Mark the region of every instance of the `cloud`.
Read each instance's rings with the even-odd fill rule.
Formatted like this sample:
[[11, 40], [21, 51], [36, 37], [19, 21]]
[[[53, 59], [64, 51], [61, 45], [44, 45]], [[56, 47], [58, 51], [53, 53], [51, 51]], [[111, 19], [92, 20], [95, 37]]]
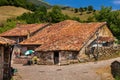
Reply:
[[113, 3], [117, 5], [119, 5], [120, 4], [120, 0], [114, 0]]

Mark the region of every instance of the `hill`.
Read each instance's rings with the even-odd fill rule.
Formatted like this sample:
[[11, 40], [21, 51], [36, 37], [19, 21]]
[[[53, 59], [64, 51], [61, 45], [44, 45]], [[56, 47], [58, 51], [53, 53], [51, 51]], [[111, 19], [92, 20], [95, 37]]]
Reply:
[[0, 23], [2, 23], [8, 19], [9, 18], [13, 18], [17, 16], [24, 14], [22, 13], [30, 12], [30, 11], [20, 7], [8, 6], [1, 6], [0, 9]]
[[91, 16], [92, 17], [94, 13], [93, 12], [88, 14], [86, 13], [88, 12], [83, 12], [81, 16], [80, 12], [76, 13], [74, 11], [70, 10], [62, 10], [63, 14], [69, 15], [71, 17], [79, 17], [81, 21], [82, 20], [87, 20], [89, 16], [90, 17]]
[[52, 6], [46, 2], [45, 2], [42, 0], [26, 0], [30, 2], [31, 2], [37, 6], [45, 6], [47, 8], [51, 8]]
[[[93, 17], [94, 13], [98, 13], [98, 11], [89, 13], [88, 14], [86, 10], [84, 13], [83, 11], [82, 16], [80, 12], [75, 13], [74, 10], [76, 8], [68, 8], [66, 9], [62, 9], [62, 13], [71, 17], [79, 17], [81, 19], [79, 20], [86, 21], [89, 17]], [[48, 13], [49, 12], [53, 9], [48, 9]]]

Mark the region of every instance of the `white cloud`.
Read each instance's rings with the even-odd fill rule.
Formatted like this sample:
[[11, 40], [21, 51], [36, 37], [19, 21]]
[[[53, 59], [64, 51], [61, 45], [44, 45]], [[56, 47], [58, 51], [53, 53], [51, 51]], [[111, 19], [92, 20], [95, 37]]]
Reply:
[[114, 4], [118, 4], [119, 5], [120, 4], [120, 0], [114, 0], [113, 2]]

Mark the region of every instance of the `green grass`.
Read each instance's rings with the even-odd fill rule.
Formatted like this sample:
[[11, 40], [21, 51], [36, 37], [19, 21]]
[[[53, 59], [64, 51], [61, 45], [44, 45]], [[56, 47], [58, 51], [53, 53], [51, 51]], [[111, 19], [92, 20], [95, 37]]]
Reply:
[[92, 12], [88, 14], [86, 11], [82, 13], [82, 16], [80, 12], [76, 13], [73, 12], [75, 11], [69, 10], [62, 10], [63, 14], [69, 15], [71, 17], [79, 17], [81, 21], [82, 20], [87, 20], [89, 16], [90, 17], [91, 16], [92, 17], [94, 13]]
[[[84, 21], [88, 19], [88, 17], [93, 17], [94, 13], [98, 13], [98, 11], [94, 12], [92, 12], [88, 14], [86, 10], [84, 13], [83, 11], [82, 16], [80, 12], [75, 13], [74, 11], [75, 10], [71, 8], [71, 9], [62, 10], [62, 13], [71, 17], [79, 17], [80, 19], [80, 20]], [[48, 12], [52, 10], [50, 9], [48, 9]]]
[[115, 79], [116, 80], [120, 80], [120, 76], [116, 76]]
[[0, 33], [4, 32], [13, 28], [16, 26], [16, 21], [12, 20], [11, 21], [7, 21], [6, 24], [5, 22], [3, 27], [0, 27]]

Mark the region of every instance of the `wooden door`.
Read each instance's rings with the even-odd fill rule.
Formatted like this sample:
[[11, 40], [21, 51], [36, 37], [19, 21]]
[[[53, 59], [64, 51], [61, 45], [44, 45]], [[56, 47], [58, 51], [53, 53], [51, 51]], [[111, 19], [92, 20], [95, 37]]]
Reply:
[[59, 62], [59, 53], [60, 52], [56, 51], [54, 53], [54, 64], [58, 64]]

